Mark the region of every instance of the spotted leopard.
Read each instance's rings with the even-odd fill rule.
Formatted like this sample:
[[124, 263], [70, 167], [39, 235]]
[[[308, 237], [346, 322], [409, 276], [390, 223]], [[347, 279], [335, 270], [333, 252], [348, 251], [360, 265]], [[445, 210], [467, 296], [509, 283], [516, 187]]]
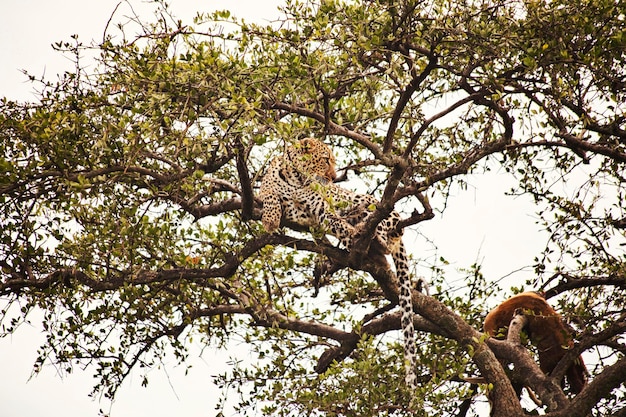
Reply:
[[[373, 196], [349, 191], [332, 183], [336, 176], [334, 155], [328, 146], [315, 138], [306, 138], [287, 148], [284, 155], [273, 158], [263, 179], [260, 191], [260, 197], [263, 203], [262, 224], [269, 233], [278, 230], [282, 219], [302, 226], [314, 228], [320, 227], [327, 233], [336, 237], [344, 247], [349, 250], [362, 222], [368, 218], [377, 202]], [[393, 211], [388, 218], [378, 224], [375, 237], [392, 257], [396, 268], [396, 273], [399, 284], [399, 303], [402, 311], [401, 322], [403, 336], [406, 371], [405, 382], [411, 388], [415, 388], [417, 359], [414, 326], [413, 321], [412, 288], [406, 251], [402, 238], [402, 231], [396, 228], [400, 218], [399, 213]]]

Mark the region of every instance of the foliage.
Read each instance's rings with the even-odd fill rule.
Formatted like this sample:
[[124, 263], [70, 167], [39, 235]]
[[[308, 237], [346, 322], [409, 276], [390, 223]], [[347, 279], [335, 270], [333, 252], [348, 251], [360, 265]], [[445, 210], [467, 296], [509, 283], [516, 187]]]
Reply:
[[[100, 53], [96, 70], [89, 74], [79, 59], [86, 47], [76, 40], [56, 45], [76, 59], [76, 70], [55, 83], [44, 81], [38, 103], [1, 102], [0, 118], [0, 293], [4, 300], [2, 335], [10, 334], [35, 311], [43, 311], [47, 342], [40, 348], [36, 368], [50, 362], [70, 371], [75, 364], [92, 364], [100, 381], [93, 391], [112, 397], [131, 369], [151, 368], [168, 352], [184, 363], [191, 338], [219, 347], [238, 337], [255, 347], [259, 360], [222, 376], [220, 384], [249, 386], [238, 405], [243, 414], [251, 407], [266, 415], [478, 415], [484, 407], [478, 394], [493, 390], [494, 415], [522, 415], [522, 409], [501, 364], [503, 348], [478, 332], [486, 301], [496, 290], [481, 274], [479, 264], [467, 273], [467, 290], [455, 295], [446, 284], [443, 263], [433, 265], [433, 297], [414, 294], [423, 383], [415, 394], [401, 384], [402, 355], [394, 338], [400, 316], [390, 311], [398, 297], [393, 272], [367, 254], [368, 242], [362, 241], [349, 253], [290, 225], [269, 236], [260, 226], [261, 205], [254, 195], [267, 162], [293, 140], [309, 136], [321, 137], [333, 146], [347, 187], [368, 191], [381, 199], [373, 218], [379, 220], [393, 207], [403, 213], [402, 227], [411, 228], [443, 210], [451, 190], [463, 185], [467, 174], [497, 169], [518, 184], [511, 193], [531, 195], [550, 240], [536, 260], [537, 286], [577, 328], [577, 342], [569, 361], [581, 352], [596, 353], [589, 388], [574, 398], [531, 384], [552, 416], [610, 415], [624, 411], [626, 268], [624, 195], [626, 151], [626, 4], [613, 0], [563, 1], [383, 0], [346, 2], [290, 0], [278, 21], [266, 26], [243, 23], [226, 12], [199, 15], [192, 27], [174, 19], [163, 3], [156, 21], [136, 29], [121, 25], [94, 48]], [[480, 388], [461, 378], [480, 374], [486, 381]], [[336, 273], [313, 278], [326, 265]]]

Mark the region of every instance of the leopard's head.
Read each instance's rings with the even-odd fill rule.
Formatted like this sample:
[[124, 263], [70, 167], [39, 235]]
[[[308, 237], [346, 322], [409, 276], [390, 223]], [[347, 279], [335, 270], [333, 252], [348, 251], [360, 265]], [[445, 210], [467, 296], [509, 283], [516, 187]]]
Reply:
[[296, 169], [307, 176], [332, 182], [336, 178], [335, 165], [335, 159], [330, 147], [319, 140], [314, 138], [306, 138], [299, 141], [294, 145], [289, 147], [287, 151], [290, 159]]

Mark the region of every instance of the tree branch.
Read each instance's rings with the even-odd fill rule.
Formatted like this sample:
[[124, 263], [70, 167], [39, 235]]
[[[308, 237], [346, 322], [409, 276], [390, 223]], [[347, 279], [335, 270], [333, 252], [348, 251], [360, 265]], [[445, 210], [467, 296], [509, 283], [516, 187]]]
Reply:
[[283, 110], [292, 113], [311, 118], [317, 121], [328, 128], [328, 134], [343, 136], [354, 140], [369, 150], [374, 156], [374, 157], [379, 159], [382, 157], [382, 153], [379, 147], [371, 141], [370, 137], [359, 133], [337, 124], [331, 120], [327, 121], [325, 115], [305, 108], [300, 106], [281, 102], [274, 102], [270, 107], [274, 109]]
[[246, 162], [250, 147], [247, 151], [239, 139], [237, 140], [236, 147], [237, 150], [236, 155], [236, 165], [241, 189], [242, 211], [242, 220], [250, 220], [253, 216], [254, 197], [250, 178], [248, 174], [248, 170]]
[[[519, 343], [512, 343], [508, 340], [502, 341], [490, 337], [487, 341], [489, 348], [495, 353], [496, 357], [505, 363], [513, 363], [515, 368], [511, 373], [511, 381], [517, 383], [521, 386], [529, 386], [539, 397], [549, 410], [557, 410], [567, 406], [569, 403], [562, 390], [556, 384], [553, 379], [545, 375], [529, 354], [527, 349]], [[519, 338], [519, 335], [513, 338]]]
[[547, 413], [545, 417], [585, 417], [598, 403], [601, 399], [609, 397], [612, 391], [617, 388], [625, 384], [624, 375], [626, 375], [626, 358], [622, 357], [612, 365], [607, 366], [598, 374], [593, 379], [582, 392], [574, 398], [569, 406], [563, 408], [558, 411]]
[[[398, 127], [398, 123], [405, 108], [412, 96], [418, 89], [422, 83], [437, 66], [437, 56], [431, 55], [427, 65], [421, 73], [416, 74], [414, 64], [412, 59], [408, 59], [408, 62], [411, 67], [412, 78], [411, 81], [402, 92], [395, 107], [391, 119], [387, 128], [387, 133], [383, 145], [383, 153], [389, 153], [393, 142], [393, 138]], [[413, 140], [411, 142], [405, 151], [405, 155], [411, 151]], [[404, 51], [406, 57], [410, 56], [409, 55], [408, 51]]]
[[614, 286], [621, 289], [626, 289], [626, 275], [616, 273], [602, 277], [578, 277], [562, 272], [558, 272], [548, 279], [544, 285], [539, 290], [541, 291], [550, 282], [560, 276], [562, 279], [557, 285], [550, 289], [544, 291], [544, 297], [548, 299], [565, 292], [580, 288], [587, 288], [599, 286]]
[[472, 328], [460, 317], [438, 301], [421, 293], [413, 291], [413, 304], [416, 311], [425, 318], [439, 326], [456, 341], [462, 349], [471, 348], [473, 354], [472, 359], [483, 376], [488, 382], [493, 384], [493, 409], [497, 410], [497, 416], [524, 415], [521, 406], [506, 374], [491, 349], [493, 339], [489, 339], [487, 344], [480, 341], [483, 335]]

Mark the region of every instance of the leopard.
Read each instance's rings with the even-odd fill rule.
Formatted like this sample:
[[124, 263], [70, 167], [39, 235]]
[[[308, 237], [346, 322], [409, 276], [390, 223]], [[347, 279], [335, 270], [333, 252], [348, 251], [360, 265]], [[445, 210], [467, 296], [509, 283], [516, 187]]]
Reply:
[[[335, 157], [330, 147], [316, 138], [305, 138], [286, 148], [283, 154], [272, 159], [262, 181], [259, 196], [263, 204], [262, 223], [266, 231], [270, 233], [276, 232], [283, 221], [310, 228], [321, 228], [324, 233], [334, 236], [344, 248], [349, 251], [363, 224], [374, 211], [378, 202], [372, 195], [357, 193], [341, 187], [333, 182], [336, 178]], [[389, 216], [378, 224], [374, 237], [386, 254], [390, 254], [394, 263], [399, 287], [398, 303], [402, 312], [401, 323], [405, 361], [405, 382], [410, 389], [416, 389], [417, 350], [413, 316], [412, 294], [413, 284], [409, 272], [409, 266], [406, 248], [402, 239], [403, 231], [397, 227], [401, 217], [395, 209]], [[418, 289], [428, 290], [426, 284], [420, 279]]]

